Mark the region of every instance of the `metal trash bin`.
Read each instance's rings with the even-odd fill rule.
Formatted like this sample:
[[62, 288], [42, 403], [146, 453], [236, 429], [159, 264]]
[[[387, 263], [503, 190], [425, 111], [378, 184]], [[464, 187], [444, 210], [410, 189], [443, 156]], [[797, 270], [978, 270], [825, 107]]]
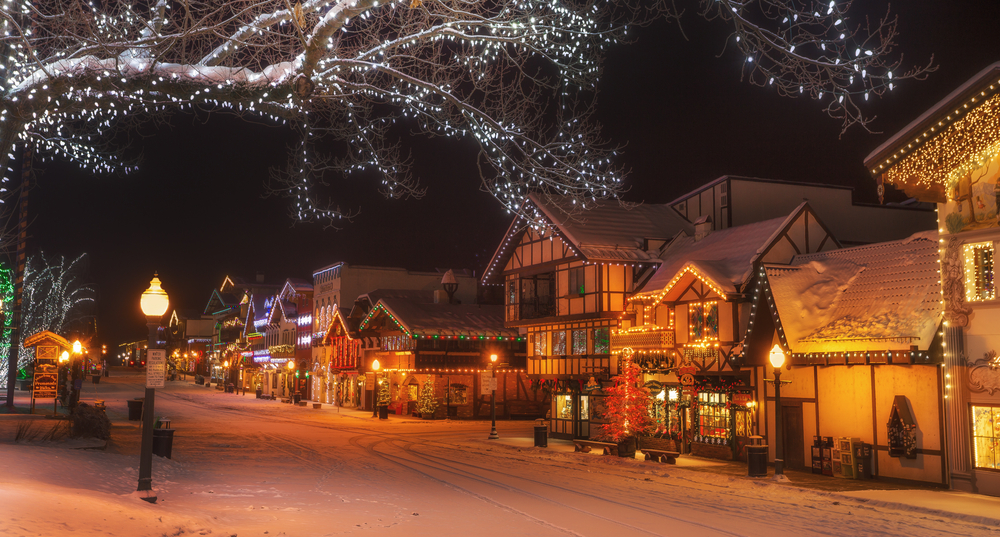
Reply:
[[235, 387], [233, 383], [227, 383], [226, 386], [225, 392], [228, 393], [234, 393], [235, 389]]
[[296, 392], [297, 393], [292, 394], [292, 403], [294, 404], [298, 404], [301, 400], [301, 394]]
[[158, 429], [153, 429], [152, 449], [152, 453], [158, 456], [170, 459], [172, 452], [172, 445], [174, 429], [160, 428]]
[[535, 420], [534, 433], [534, 447], [547, 447], [547, 438], [548, 424], [546, 420], [540, 419]]
[[138, 421], [142, 419], [142, 410], [144, 401], [141, 399], [136, 399], [127, 401], [128, 409], [128, 419], [131, 421]]
[[261, 399], [263, 394], [262, 389], [263, 388], [256, 388], [255, 394], [257, 399]]
[[755, 435], [748, 438], [750, 442], [745, 448], [747, 453], [748, 477], [766, 477], [768, 474], [767, 466], [768, 446], [762, 443], [764, 437]]
[[378, 416], [380, 420], [387, 420], [388, 418], [388, 405], [378, 405]]

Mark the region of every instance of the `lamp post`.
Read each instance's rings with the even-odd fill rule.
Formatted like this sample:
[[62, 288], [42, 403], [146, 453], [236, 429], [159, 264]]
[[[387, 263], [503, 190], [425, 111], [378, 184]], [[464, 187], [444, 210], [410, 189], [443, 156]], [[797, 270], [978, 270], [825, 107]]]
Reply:
[[[141, 441], [138, 486], [137, 491], [150, 491], [141, 499], [154, 504], [157, 498], [152, 492], [151, 478], [152, 464], [153, 425], [155, 388], [149, 387], [148, 378], [143, 405], [142, 437]], [[141, 309], [146, 318], [148, 331], [147, 364], [146, 373], [148, 377], [151, 364], [149, 358], [149, 351], [155, 348], [157, 344], [157, 330], [160, 320], [167, 310], [169, 303], [167, 293], [160, 287], [161, 282], [155, 273], [148, 289], [142, 293], [140, 304]]]
[[372, 390], [373, 392], [372, 402], [373, 404], [373, 418], [378, 418], [378, 407], [377, 403], [378, 391], [378, 385], [380, 364], [378, 360], [374, 359], [372, 363], [372, 369], [374, 372], [374, 382]]
[[780, 479], [779, 476], [783, 476], [783, 440], [782, 419], [781, 398], [780, 394], [781, 384], [780, 377], [781, 373], [780, 370], [785, 361], [785, 354], [777, 343], [770, 352], [769, 360], [773, 368], [775, 396], [775, 471], [774, 470], [775, 479]]
[[500, 439], [496, 429], [496, 411], [495, 398], [496, 384], [495, 373], [496, 363], [498, 358], [497, 354], [490, 354], [491, 366], [491, 418], [492, 422], [491, 427], [491, 431], [488, 439]]

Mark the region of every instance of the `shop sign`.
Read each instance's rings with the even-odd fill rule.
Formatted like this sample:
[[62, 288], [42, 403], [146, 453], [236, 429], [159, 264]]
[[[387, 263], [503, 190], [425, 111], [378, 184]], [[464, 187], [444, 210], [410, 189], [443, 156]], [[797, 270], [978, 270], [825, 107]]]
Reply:
[[56, 399], [58, 390], [58, 376], [57, 365], [45, 363], [36, 365], [34, 372], [32, 384], [32, 397], [35, 399]]

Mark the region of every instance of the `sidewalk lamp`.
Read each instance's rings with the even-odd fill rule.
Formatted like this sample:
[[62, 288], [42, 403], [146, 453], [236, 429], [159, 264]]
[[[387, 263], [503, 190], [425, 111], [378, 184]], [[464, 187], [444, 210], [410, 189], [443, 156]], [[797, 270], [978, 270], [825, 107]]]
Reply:
[[773, 367], [775, 399], [775, 477], [783, 475], [783, 441], [782, 418], [781, 400], [780, 391], [781, 388], [780, 371], [785, 362], [785, 354], [779, 345], [776, 343], [770, 352], [769, 361]]
[[496, 429], [496, 409], [495, 400], [496, 382], [495, 371], [498, 358], [498, 354], [490, 354], [491, 366], [491, 421], [492, 419], [491, 431], [488, 439], [500, 439]]
[[[143, 405], [142, 439], [141, 443], [138, 485], [137, 491], [150, 491], [148, 495], [142, 499], [154, 504], [157, 498], [152, 493], [151, 479], [154, 404], [155, 394], [155, 388], [149, 387], [147, 383]], [[141, 310], [146, 317], [148, 332], [148, 342], [147, 351], [155, 348], [157, 344], [157, 330], [162, 316], [166, 313], [169, 303], [167, 294], [161, 287], [161, 283], [155, 273], [148, 289], [142, 293], [140, 303]], [[147, 377], [150, 370], [147, 365]]]

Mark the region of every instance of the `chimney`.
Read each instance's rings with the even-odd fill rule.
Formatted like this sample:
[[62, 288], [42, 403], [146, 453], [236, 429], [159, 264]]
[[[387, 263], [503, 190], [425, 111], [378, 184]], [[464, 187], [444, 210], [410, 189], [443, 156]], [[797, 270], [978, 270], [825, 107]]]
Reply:
[[454, 295], [457, 290], [458, 286], [457, 280], [454, 275], [453, 270], [449, 269], [443, 277], [441, 282], [448, 297], [448, 304], [455, 304]]
[[264, 281], [264, 274], [261, 272], [257, 272], [256, 277], [256, 282], [259, 283], [263, 283]]
[[694, 223], [694, 228], [695, 232], [694, 236], [695, 242], [699, 241], [709, 234], [712, 230], [712, 223], [711, 216], [706, 215], [697, 219]]

